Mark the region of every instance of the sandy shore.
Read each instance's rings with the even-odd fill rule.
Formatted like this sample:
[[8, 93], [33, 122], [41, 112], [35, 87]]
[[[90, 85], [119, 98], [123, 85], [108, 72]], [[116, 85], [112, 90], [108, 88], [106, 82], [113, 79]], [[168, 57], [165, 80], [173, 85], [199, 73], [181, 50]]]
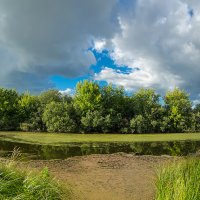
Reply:
[[21, 166], [36, 169], [40, 169], [48, 166], [50, 172], [61, 182], [70, 184], [79, 197], [77, 199], [94, 200], [153, 200], [155, 195], [155, 189], [156, 171], [161, 165], [174, 159], [173, 157], [163, 156], [136, 156], [131, 154], [117, 153], [119, 154], [99, 155], [93, 155], [69, 158], [65, 160], [56, 160], [42, 161], [38, 160], [25, 162], [21, 163]]

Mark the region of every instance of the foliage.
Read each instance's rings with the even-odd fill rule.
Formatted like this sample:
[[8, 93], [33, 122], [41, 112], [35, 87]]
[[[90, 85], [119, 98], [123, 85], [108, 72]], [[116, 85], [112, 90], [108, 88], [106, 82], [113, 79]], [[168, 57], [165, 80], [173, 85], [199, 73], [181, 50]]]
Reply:
[[159, 100], [160, 95], [159, 97], [158, 93], [157, 95], [153, 89], [141, 89], [135, 93], [132, 97], [132, 99], [134, 103], [135, 114], [137, 115], [144, 114], [142, 115], [147, 115], [152, 113], [152, 108], [156, 108], [160, 107]]
[[119, 132], [120, 128], [124, 127], [122, 126], [122, 122], [123, 124], [121, 113], [116, 113], [116, 112], [112, 110], [111, 109], [110, 114], [106, 115], [104, 118], [104, 124], [102, 128], [102, 130], [104, 133], [115, 132], [113, 133]]
[[130, 121], [130, 125], [132, 133], [145, 133], [147, 128], [147, 126], [145, 122], [144, 117], [141, 115], [139, 115], [137, 116]]
[[168, 91], [164, 99], [165, 101], [166, 115], [169, 119], [169, 132], [182, 132], [186, 131], [191, 127], [192, 119], [192, 111], [191, 102], [189, 99], [189, 95], [184, 91], [177, 88], [176, 88], [172, 91]]
[[199, 184], [200, 176], [200, 161], [199, 159], [197, 160], [188, 160], [182, 161], [178, 163], [176, 162], [165, 167], [160, 171], [158, 175], [157, 186], [157, 193], [156, 200], [195, 200], [200, 199], [200, 182]]
[[144, 133], [191, 132], [200, 132], [200, 106], [198, 105], [193, 109], [189, 96], [186, 92], [177, 88], [171, 91], [167, 91], [166, 95], [163, 98], [152, 89], [141, 89], [132, 94], [127, 95], [124, 88], [111, 85], [101, 87], [98, 83], [86, 80], [77, 84], [74, 96], [64, 95], [56, 90], [50, 90], [42, 92], [39, 96], [34, 96], [28, 93], [19, 94], [14, 90], [0, 88], [0, 130], [14, 130], [33, 131], [66, 132], [84, 132], [88, 133], [92, 132], [109, 133]]
[[62, 98], [62, 96], [60, 92], [56, 90], [52, 90], [54, 89], [42, 92], [39, 96], [39, 99], [43, 108], [45, 108], [46, 105], [54, 101], [55, 102], [61, 102]]
[[102, 127], [104, 124], [104, 118], [102, 116], [101, 112], [97, 111], [88, 111], [86, 114], [86, 115], [81, 118], [81, 122], [83, 127], [84, 132], [100, 132], [102, 131]]
[[102, 114], [104, 118], [104, 123], [102, 126], [102, 132], [106, 133], [111, 132], [120, 132], [120, 131], [124, 132], [128, 131], [126, 129], [129, 124], [130, 116], [132, 116], [133, 110], [130, 104], [129, 98], [125, 95], [125, 92], [123, 87], [114, 87], [114, 86], [110, 84], [110, 85], [102, 87], [101, 91], [102, 97], [102, 102], [101, 106]]
[[47, 168], [43, 169], [39, 174], [27, 172], [17, 168], [15, 163], [12, 161], [10, 162], [0, 165], [0, 200], [15, 200], [13, 199], [20, 200], [47, 200], [45, 199], [51, 200], [55, 200], [70, 199], [68, 198], [67, 197], [67, 192], [65, 195], [65, 199], [63, 190], [59, 184], [53, 179], [50, 176]]
[[88, 111], [90, 111], [99, 110], [101, 105], [101, 97], [100, 88], [98, 84], [97, 83], [85, 80], [86, 81], [78, 83], [76, 87], [76, 91], [74, 99], [74, 103], [76, 108], [77, 108], [78, 112], [80, 111], [82, 116], [85, 116]]
[[135, 117], [130, 121], [130, 125], [132, 132], [137, 133], [152, 133], [161, 132], [160, 127], [164, 111], [159, 102], [160, 95], [156, 94], [154, 90], [152, 89], [140, 89], [139, 91], [132, 96], [132, 99], [134, 107], [135, 113]]
[[194, 113], [193, 114], [193, 124], [192, 122], [193, 125], [192, 130], [198, 132], [200, 132], [200, 112], [196, 112]]
[[0, 130], [15, 130], [19, 128], [19, 116], [18, 118], [19, 112], [19, 107], [18, 103], [19, 97], [18, 93], [14, 90], [11, 90], [0, 88]]
[[102, 97], [102, 101], [101, 106], [103, 110], [106, 114], [111, 114], [111, 112], [115, 111], [117, 113], [125, 113], [127, 110], [124, 109], [126, 104], [126, 98], [124, 90], [124, 88], [120, 87], [118, 88], [111, 85], [106, 86], [102, 87], [101, 92]]
[[19, 103], [20, 121], [21, 121], [20, 125], [20, 129], [23, 131], [43, 131], [44, 129], [44, 125], [42, 121], [42, 119], [41, 112], [42, 114], [41, 102], [40, 102], [38, 97], [36, 96], [32, 96], [28, 93], [24, 93], [20, 98]]
[[62, 133], [69, 132], [74, 132], [76, 129], [76, 125], [74, 121], [70, 118], [69, 111], [71, 111], [67, 108], [69, 107], [67, 103], [59, 102], [55, 102], [53, 101], [46, 105], [46, 107], [43, 114], [43, 120], [45, 123], [48, 131], [51, 132], [64, 132]]
[[200, 104], [197, 104], [194, 109], [194, 113], [196, 113], [200, 112]]

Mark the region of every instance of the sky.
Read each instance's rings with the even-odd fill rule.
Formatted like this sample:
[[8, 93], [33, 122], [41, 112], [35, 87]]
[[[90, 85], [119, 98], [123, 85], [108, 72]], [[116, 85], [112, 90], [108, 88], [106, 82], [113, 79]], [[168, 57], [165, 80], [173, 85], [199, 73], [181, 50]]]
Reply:
[[28, 90], [33, 93], [37, 93], [51, 88], [55, 88], [65, 93], [73, 93], [75, 86], [77, 82], [86, 79], [96, 81], [103, 85], [111, 83], [117, 86], [123, 86], [128, 91], [134, 92], [141, 88], [153, 88], [160, 93], [163, 94], [168, 90], [178, 87], [187, 91], [194, 102], [199, 102], [200, 98], [200, 39], [199, 35], [200, 31], [200, 0], [194, 0], [100, 0], [16, 0], [0, 0], [0, 87], [14, 88], [21, 92]]

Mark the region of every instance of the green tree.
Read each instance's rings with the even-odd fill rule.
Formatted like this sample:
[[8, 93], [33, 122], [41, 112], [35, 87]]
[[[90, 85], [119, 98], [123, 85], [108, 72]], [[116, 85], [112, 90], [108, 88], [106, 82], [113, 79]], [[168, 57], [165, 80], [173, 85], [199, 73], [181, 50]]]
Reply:
[[102, 132], [102, 128], [104, 124], [104, 117], [103, 117], [101, 112], [97, 110], [93, 111], [88, 111], [85, 116], [82, 117], [81, 120], [82, 125], [84, 132]]
[[102, 87], [101, 91], [102, 99], [102, 107], [108, 115], [109, 113], [110, 115], [110, 109], [112, 113], [113, 109], [116, 113], [124, 113], [126, 112], [125, 108], [126, 102], [125, 96], [125, 92], [123, 87], [114, 87], [114, 86], [110, 84], [110, 85]]
[[102, 87], [101, 89], [102, 99], [102, 112], [105, 119], [104, 124], [102, 128], [104, 133], [105, 132], [117, 132], [121, 131], [126, 132], [128, 131], [124, 131], [128, 125], [129, 127], [129, 120], [132, 113], [132, 108], [130, 105], [129, 97], [125, 95], [125, 91], [123, 87], [114, 87], [114, 86], [110, 84], [110, 85]]
[[165, 97], [164, 97], [166, 112], [166, 116], [168, 117], [169, 121], [169, 132], [182, 132], [186, 131], [191, 128], [192, 116], [192, 109], [191, 102], [189, 98], [189, 95], [183, 90], [181, 90], [177, 88], [176, 87], [173, 91], [169, 91], [167, 92]]
[[130, 124], [132, 134], [133, 133], [145, 133], [147, 130], [147, 123], [145, 119], [142, 115], [137, 115], [135, 118], [131, 119]]
[[21, 121], [26, 121], [30, 119], [31, 114], [37, 110], [37, 106], [38, 106], [36, 102], [36, 97], [32, 96], [29, 93], [25, 93], [21, 95], [19, 99], [19, 106]]
[[102, 96], [101, 98], [100, 88], [98, 84], [94, 82], [85, 80], [85, 81], [77, 83], [76, 90], [74, 100], [74, 104], [77, 110], [82, 116], [86, 116], [86, 113], [90, 111], [92, 112], [96, 110], [100, 110], [101, 106]]
[[200, 132], [200, 104], [198, 104], [194, 107], [192, 117], [193, 118], [192, 123], [192, 130], [190, 131]]
[[102, 127], [103, 132], [106, 133], [116, 133], [121, 131], [123, 127], [124, 123], [123, 124], [123, 119], [121, 115], [121, 113], [118, 113], [113, 110], [108, 113], [110, 114], [105, 115], [104, 119], [104, 123]]
[[20, 117], [19, 116], [19, 105], [18, 103], [19, 97], [18, 93], [14, 90], [11, 90], [0, 88], [0, 130], [15, 130], [19, 128]]
[[21, 122], [20, 125], [21, 130], [26, 131], [44, 131], [45, 129], [45, 127], [42, 121], [42, 111], [41, 104], [37, 96], [33, 96], [28, 93], [23, 93], [25, 94], [22, 94], [19, 100], [20, 121]]
[[61, 99], [62, 101], [67, 103], [70, 104], [74, 101], [73, 100], [72, 96], [68, 95], [69, 94], [65, 94], [61, 96]]
[[200, 112], [197, 112], [193, 114], [193, 123], [194, 129], [193, 130], [197, 132], [200, 132]]
[[194, 107], [193, 112], [196, 113], [200, 112], [200, 104], [198, 104]]
[[76, 124], [70, 115], [70, 109], [72, 108], [69, 108], [67, 103], [53, 101], [46, 105], [43, 115], [43, 120], [46, 125], [48, 131], [51, 132], [61, 132], [65, 133], [70, 132], [75, 132], [76, 130]]
[[58, 90], [50, 89], [52, 90], [48, 90], [43, 92], [39, 95], [39, 99], [43, 108], [45, 108], [46, 105], [54, 101], [55, 102], [61, 102], [62, 100], [62, 95]]
[[[160, 104], [160, 95], [156, 94], [154, 89], [141, 89], [135, 93], [132, 97], [133, 107], [134, 105], [134, 112], [135, 116], [133, 118], [130, 123], [132, 131], [135, 123], [139, 128], [134, 129], [136, 133], [138, 129], [141, 133], [147, 133], [160, 132], [160, 123], [161, 125], [164, 110]], [[142, 119], [145, 122], [141, 122]]]

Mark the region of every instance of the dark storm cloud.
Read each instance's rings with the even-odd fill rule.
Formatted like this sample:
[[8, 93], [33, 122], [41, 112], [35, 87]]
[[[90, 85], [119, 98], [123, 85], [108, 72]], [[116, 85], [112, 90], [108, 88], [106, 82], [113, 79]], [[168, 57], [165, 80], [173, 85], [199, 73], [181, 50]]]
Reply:
[[[116, 6], [117, 0], [107, 0], [90, 0], [79, 1], [75, 0], [4, 0], [0, 0], [0, 69], [2, 72], [0, 76], [4, 76], [1, 86], [14, 84], [14, 80], [10, 74], [13, 74], [13, 71], [20, 72], [15, 75], [25, 80], [27, 76], [32, 73], [35, 78], [39, 78], [38, 74], [43, 74], [44, 80], [49, 76], [55, 74], [61, 74], [67, 77], [74, 77], [85, 74], [89, 71], [89, 67], [96, 62], [92, 53], [88, 50], [92, 45], [92, 41], [96, 38], [111, 38], [117, 27], [117, 21], [113, 20], [113, 12]], [[45, 88], [49, 83], [42, 81]], [[23, 89], [30, 89], [29, 85]], [[37, 84], [36, 79], [33, 83]], [[38, 80], [38, 84], [42, 82]]]

